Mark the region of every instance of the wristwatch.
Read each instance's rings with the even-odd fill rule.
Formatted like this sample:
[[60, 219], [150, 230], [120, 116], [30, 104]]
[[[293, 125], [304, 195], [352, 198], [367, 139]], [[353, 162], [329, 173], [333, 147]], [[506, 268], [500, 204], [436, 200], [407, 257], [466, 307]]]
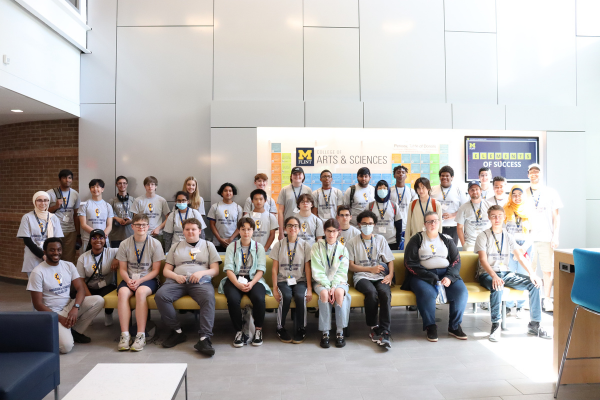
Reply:
[[80, 308], [80, 304], [75, 304], [74, 307], [78, 309]]

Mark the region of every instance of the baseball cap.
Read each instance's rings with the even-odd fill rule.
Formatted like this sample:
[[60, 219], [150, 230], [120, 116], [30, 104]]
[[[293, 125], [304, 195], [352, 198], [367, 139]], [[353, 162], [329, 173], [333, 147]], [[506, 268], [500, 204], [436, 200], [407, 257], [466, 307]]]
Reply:
[[528, 166], [528, 172], [532, 169], [534, 168], [539, 170], [540, 172], [541, 170], [541, 168], [539, 164], [537, 163], [533, 163]]
[[471, 181], [470, 181], [468, 185], [468, 189], [469, 189], [473, 186], [475, 185], [481, 187], [481, 185], [479, 181], [477, 180], [473, 180]]
[[106, 237], [106, 235], [104, 231], [100, 229], [96, 229], [91, 231], [89, 236], [90, 238], [95, 236], [98, 235], [102, 237]]
[[304, 174], [304, 172], [302, 168], [300, 167], [295, 167], [291, 170], [291, 174], [300, 173]]

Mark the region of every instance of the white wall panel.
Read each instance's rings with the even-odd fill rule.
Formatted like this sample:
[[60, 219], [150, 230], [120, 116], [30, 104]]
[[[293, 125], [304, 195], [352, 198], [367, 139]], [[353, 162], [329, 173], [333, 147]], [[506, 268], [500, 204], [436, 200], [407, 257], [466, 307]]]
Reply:
[[577, 37], [577, 105], [581, 105], [600, 104], [600, 37]]
[[363, 128], [363, 103], [359, 102], [322, 101], [321, 101], [307, 101], [305, 104], [305, 127], [350, 127]]
[[496, 0], [445, 0], [444, 4], [445, 14], [445, 30], [450, 31], [481, 32], [496, 32]]
[[498, 74], [499, 78], [499, 104], [527, 104], [572, 106], [576, 104], [576, 77], [575, 0], [504, 0], [497, 3]]
[[[116, 173], [135, 177], [141, 182], [145, 176], [154, 175], [159, 179], [158, 193], [169, 199], [181, 188], [185, 177], [192, 175], [198, 177], [202, 197], [208, 196], [210, 159], [210, 112], [212, 65], [212, 27], [148, 27], [144, 28], [118, 28], [118, 44], [116, 165]], [[134, 194], [139, 195], [144, 192], [140, 182]]]
[[276, 101], [213, 101], [211, 108], [211, 127], [299, 127], [304, 126], [304, 103], [300, 101], [274, 102]]
[[443, 0], [369, 0], [360, 2], [360, 22], [361, 92], [363, 101], [445, 102], [444, 20]]
[[576, 0], [577, 24], [577, 36], [600, 36], [600, 25], [598, 22], [600, 15], [600, 2], [596, 0]]
[[214, 31], [214, 100], [303, 100], [303, 39], [302, 0], [257, 0], [253, 1], [239, 0], [215, 0], [214, 7], [215, 24]]
[[436, 104], [394, 103], [373, 102], [364, 102], [364, 128], [417, 128], [440, 129], [452, 129], [452, 121], [451, 104]]
[[226, 182], [233, 183], [238, 190], [238, 194], [234, 199], [235, 202], [243, 206], [244, 202], [254, 188], [253, 182], [257, 169], [257, 128], [211, 128], [211, 176], [210, 199], [213, 203], [222, 199], [217, 194], [220, 185]]
[[[99, 178], [104, 180], [106, 185], [104, 195], [105, 200], [114, 197], [115, 193], [114, 179], [116, 178], [115, 169], [115, 104], [81, 104], [81, 117], [79, 121], [79, 172], [80, 192], [84, 201], [90, 198], [88, 187], [89, 180]], [[134, 186], [136, 182], [131, 182]]]
[[[586, 200], [586, 216], [587, 220], [586, 227], [586, 240], [585, 247], [592, 248], [600, 248], [600, 235], [598, 235], [598, 221], [600, 221], [600, 200]], [[578, 244], [574, 247], [584, 247], [584, 244]], [[560, 247], [563, 247], [562, 242]]]
[[174, 25], [178, 26], [185, 25], [213, 25], [213, 0], [119, 0], [118, 17], [118, 26], [157, 26]]
[[446, 81], [447, 99], [448, 103], [487, 104], [497, 104], [497, 71], [496, 48], [496, 34], [486, 33], [446, 32]]
[[81, 55], [81, 103], [115, 103], [116, 57], [116, 34], [117, 0], [88, 0], [88, 24], [94, 28], [87, 33], [87, 48], [93, 53]]
[[[591, 175], [598, 167], [598, 149], [600, 149], [600, 128], [593, 131], [586, 131], [585, 152], [580, 151], [577, 156], [584, 156], [586, 161], [585, 171]], [[585, 184], [586, 192], [586, 199], [591, 200], [600, 200], [600, 185], [596, 184]], [[598, 110], [596, 115], [600, 116], [600, 110]], [[588, 178], [592, 178], [589, 175]], [[598, 218], [597, 222], [600, 222]]]
[[304, 28], [304, 100], [337, 100], [360, 101], [359, 62], [359, 30], [350, 28]]
[[583, 110], [577, 107], [528, 106], [506, 105], [506, 130], [542, 130], [565, 131], [585, 131], [585, 125], [583, 115]]
[[505, 106], [501, 105], [481, 104], [452, 104], [452, 113], [453, 129], [501, 130], [505, 130]]
[[343, 27], [358, 27], [358, 0], [304, 0], [304, 26]]

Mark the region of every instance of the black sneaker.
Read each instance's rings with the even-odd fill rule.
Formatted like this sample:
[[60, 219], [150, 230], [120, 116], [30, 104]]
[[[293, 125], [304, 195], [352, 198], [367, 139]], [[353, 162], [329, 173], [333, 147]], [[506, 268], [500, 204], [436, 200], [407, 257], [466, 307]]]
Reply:
[[212, 344], [209, 338], [205, 337], [204, 339], [199, 339], [199, 341], [193, 347], [201, 353], [209, 356], [213, 356], [215, 354], [215, 350], [212, 346]]
[[379, 342], [380, 345], [386, 348], [391, 348], [391, 336], [389, 332], [387, 331], [383, 331], [382, 334], [381, 339]]
[[76, 331], [72, 328], [71, 327], [71, 331], [73, 339], [75, 343], [90, 343], [92, 339]]
[[528, 324], [528, 334], [531, 335], [537, 336], [543, 339], [552, 339], [552, 336], [540, 326], [539, 322], [533, 322], [533, 321]]
[[453, 336], [458, 339], [463, 340], [467, 340], [468, 337], [467, 336], [463, 331], [460, 325], [455, 330], [450, 327], [448, 327], [448, 331], [449, 335]]
[[329, 333], [324, 331], [320, 342], [320, 346], [323, 348], [330, 348], [330, 342]]
[[496, 322], [497, 323], [492, 323], [492, 326], [489, 338], [489, 340], [493, 342], [497, 342], [500, 340], [501, 336], [501, 332], [500, 323]]
[[177, 344], [185, 342], [187, 339], [186, 335], [182, 332], [178, 334], [175, 330], [171, 330], [171, 332], [167, 338], [163, 341], [162, 346], [165, 348], [171, 348], [176, 346]]
[[380, 342], [382, 338], [381, 334], [381, 330], [379, 327], [375, 327], [370, 329], [369, 337], [371, 338], [372, 342], [377, 343], [379, 343]]
[[282, 329], [277, 329], [276, 333], [280, 340], [285, 343], [290, 343], [292, 342], [292, 338], [285, 328], [280, 328]]
[[303, 343], [306, 337], [306, 329], [304, 328], [299, 328], [296, 332], [292, 341], [292, 343], [297, 344]]
[[335, 345], [337, 348], [341, 348], [345, 346], [346, 344], [343, 333], [337, 333], [336, 337], [336, 341]]
[[431, 342], [437, 342], [438, 340], [437, 327], [438, 326], [434, 324], [427, 327], [426, 326], [427, 336], [427, 340]]
[[233, 343], [233, 346], [239, 348], [239, 347], [243, 347], [247, 342], [248, 340], [248, 336], [245, 335], [242, 331], [238, 331], [235, 336]]
[[410, 306], [406, 306], [406, 309], [409, 311], [416, 311], [418, 310], [417, 306], [412, 305]]
[[254, 337], [252, 341], [252, 345], [255, 346], [260, 346], [263, 344], [262, 333], [262, 329], [257, 329], [255, 332]]

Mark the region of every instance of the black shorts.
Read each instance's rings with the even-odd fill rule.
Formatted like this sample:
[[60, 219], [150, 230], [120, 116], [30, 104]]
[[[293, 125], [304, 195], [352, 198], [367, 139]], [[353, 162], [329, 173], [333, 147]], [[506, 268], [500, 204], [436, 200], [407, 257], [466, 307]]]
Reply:
[[[158, 282], [155, 278], [151, 280], [147, 281], [141, 283], [140, 286], [146, 286], [150, 288], [151, 290], [151, 294], [155, 294], [158, 289]], [[127, 287], [127, 283], [123, 280], [118, 286], [117, 288], [117, 292], [123, 287]]]

